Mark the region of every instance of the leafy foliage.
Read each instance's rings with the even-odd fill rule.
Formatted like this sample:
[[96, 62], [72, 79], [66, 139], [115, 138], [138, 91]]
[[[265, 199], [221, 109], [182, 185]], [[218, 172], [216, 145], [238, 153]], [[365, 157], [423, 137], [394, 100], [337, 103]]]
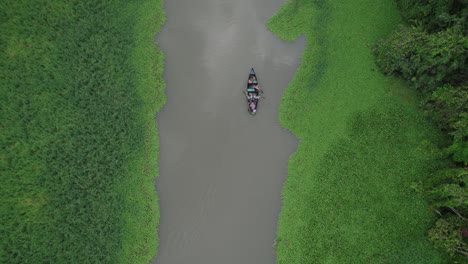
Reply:
[[432, 175], [422, 183], [426, 199], [433, 205], [440, 208], [445, 207], [457, 207], [462, 208], [468, 206], [468, 193], [467, 189], [468, 181], [468, 171], [462, 168], [450, 168], [438, 171]]
[[466, 19], [468, 15], [468, 1], [464, 0], [426, 0], [422, 1], [408, 0], [396, 0], [397, 4], [400, 10], [402, 15], [410, 24], [424, 28], [429, 32], [433, 32], [442, 31], [450, 28], [459, 30], [466, 29]]
[[440, 128], [449, 133], [453, 140], [452, 144], [447, 148], [447, 152], [452, 155], [454, 161], [468, 164], [468, 86], [465, 85], [453, 87], [452, 85], [446, 84], [438, 88], [424, 101], [424, 108], [427, 114], [438, 124]]
[[[441, 218], [437, 220], [434, 226], [429, 232], [429, 239], [435, 243], [435, 245], [445, 251], [453, 257], [460, 253], [468, 254], [468, 244], [463, 239], [462, 233], [462, 229], [465, 225], [463, 220], [456, 216], [451, 216], [446, 218]], [[459, 259], [461, 260], [454, 262], [457, 263], [462, 263], [463, 259]]]
[[452, 83], [457, 84], [465, 80], [468, 69], [467, 58], [468, 60], [468, 37], [464, 36], [458, 32], [453, 30], [447, 30], [432, 34], [428, 34], [421, 29], [412, 27], [410, 28], [402, 26], [387, 37], [377, 42], [374, 51], [376, 55], [376, 60], [378, 65], [385, 74], [395, 74], [410, 82], [411, 86], [425, 93], [430, 93], [439, 86], [445, 83]]
[[459, 122], [467, 117], [464, 117], [468, 111], [468, 86], [454, 86], [447, 84], [439, 87], [425, 100], [425, 109], [437, 122], [440, 127], [446, 131], [452, 132], [457, 129], [461, 128]]

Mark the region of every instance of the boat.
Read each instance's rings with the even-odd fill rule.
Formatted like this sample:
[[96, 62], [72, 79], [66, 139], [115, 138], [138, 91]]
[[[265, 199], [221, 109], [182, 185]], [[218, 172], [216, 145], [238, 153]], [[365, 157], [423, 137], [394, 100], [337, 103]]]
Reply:
[[260, 93], [264, 94], [263, 93], [263, 90], [257, 85], [259, 85], [257, 76], [254, 69], [252, 67], [248, 78], [246, 90], [244, 92], [245, 95], [247, 100], [248, 107], [248, 111], [251, 115], [255, 115], [258, 109], [259, 98], [260, 99], [261, 98]]

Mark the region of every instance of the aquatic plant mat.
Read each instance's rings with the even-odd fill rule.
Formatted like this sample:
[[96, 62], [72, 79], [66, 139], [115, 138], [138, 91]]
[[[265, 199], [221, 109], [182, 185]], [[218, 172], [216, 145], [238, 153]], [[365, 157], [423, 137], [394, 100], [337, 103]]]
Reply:
[[411, 183], [421, 179], [436, 166], [435, 151], [441, 137], [416, 108], [416, 98], [400, 81], [382, 75], [375, 66], [371, 48], [377, 39], [384, 36], [400, 22], [396, 8], [392, 1], [374, 0], [342, 1], [288, 1], [268, 23], [268, 27], [282, 39], [293, 40], [303, 33], [307, 38], [307, 47], [302, 57], [302, 64], [287, 88], [280, 107], [280, 122], [300, 139], [299, 147], [288, 163], [288, 177], [282, 192], [283, 202], [276, 244], [278, 264], [329, 263], [440, 263], [443, 257], [426, 241], [425, 234], [431, 222], [431, 212], [427, 205], [411, 188]]

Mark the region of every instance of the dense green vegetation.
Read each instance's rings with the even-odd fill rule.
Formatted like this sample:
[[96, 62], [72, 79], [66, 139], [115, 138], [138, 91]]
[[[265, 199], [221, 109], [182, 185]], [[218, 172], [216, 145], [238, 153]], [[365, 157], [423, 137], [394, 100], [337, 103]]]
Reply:
[[6, 0], [0, 2], [0, 116], [0, 184], [2, 188], [0, 213], [1, 231], [0, 263], [147, 263], [156, 253], [157, 243], [156, 232], [158, 213], [153, 180], [157, 174], [158, 139], [153, 115], [163, 103], [162, 56], [151, 41], [164, 20], [161, 0], [111, 1], [44, 1]]
[[385, 77], [377, 68], [372, 50], [373, 43], [393, 30], [401, 22], [396, 5], [391, 1], [375, 0], [342, 1], [292, 0], [287, 2], [267, 24], [270, 29], [284, 39], [293, 40], [301, 34], [305, 34], [307, 38], [307, 47], [302, 57], [301, 65], [283, 96], [280, 108], [280, 121], [301, 140], [296, 153], [291, 157], [288, 167], [288, 177], [282, 192], [283, 202], [276, 244], [277, 263], [291, 264], [298, 263], [441, 263], [446, 257], [432, 246], [426, 237], [427, 232], [434, 217], [427, 203], [414, 189], [416, 183], [425, 179], [428, 173], [446, 165], [437, 150], [443, 142], [442, 137], [416, 106], [419, 99], [413, 91], [407, 89], [405, 83], [394, 78]]
[[437, 247], [442, 249], [450, 255], [452, 263], [460, 263], [468, 261], [468, 186], [468, 44], [467, 28], [468, 4], [467, 0], [429, 0], [425, 1], [407, 0], [396, 0], [406, 23], [376, 44], [374, 49], [377, 57], [377, 62], [380, 68], [384, 73], [399, 76], [407, 82], [408, 86], [416, 90], [420, 94], [422, 108], [430, 119], [447, 135], [448, 143], [443, 145], [440, 150], [441, 157], [452, 161], [448, 165], [438, 170], [430, 171], [427, 178], [414, 184], [414, 188], [420, 192], [431, 204], [438, 219], [427, 234]]

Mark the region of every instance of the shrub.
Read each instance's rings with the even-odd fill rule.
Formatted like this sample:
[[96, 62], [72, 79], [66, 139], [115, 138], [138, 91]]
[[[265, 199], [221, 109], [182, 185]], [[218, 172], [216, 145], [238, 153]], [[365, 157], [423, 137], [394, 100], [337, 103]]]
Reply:
[[458, 216], [451, 215], [450, 217], [438, 219], [435, 225], [428, 233], [429, 238], [435, 245], [437, 247], [447, 252], [450, 256], [454, 257], [456, 253], [468, 254], [468, 244], [463, 240], [462, 231], [464, 221]]
[[421, 26], [428, 32], [433, 32], [442, 31], [451, 28], [464, 29], [466, 26], [466, 17], [468, 14], [467, 0], [425, 0], [421, 1], [411, 0], [397, 0], [397, 4], [405, 20], [411, 24]]
[[386, 74], [395, 74], [410, 82], [411, 86], [423, 92], [427, 93], [431, 92], [437, 87], [445, 83], [452, 83], [456, 84], [462, 82], [466, 77], [468, 52], [468, 38], [464, 36], [458, 31], [450, 30], [445, 31], [434, 34], [429, 34], [425, 32], [420, 28], [414, 27], [409, 28], [402, 26], [392, 33], [386, 38], [379, 41], [374, 47], [374, 51], [376, 55], [376, 61], [381, 70]]
[[468, 163], [468, 144], [467, 140], [468, 136], [468, 86], [464, 85], [460, 86], [454, 86], [447, 84], [436, 89], [424, 102], [424, 108], [426, 112], [442, 130], [447, 131], [453, 140], [453, 144], [447, 149], [455, 161], [460, 162]]

